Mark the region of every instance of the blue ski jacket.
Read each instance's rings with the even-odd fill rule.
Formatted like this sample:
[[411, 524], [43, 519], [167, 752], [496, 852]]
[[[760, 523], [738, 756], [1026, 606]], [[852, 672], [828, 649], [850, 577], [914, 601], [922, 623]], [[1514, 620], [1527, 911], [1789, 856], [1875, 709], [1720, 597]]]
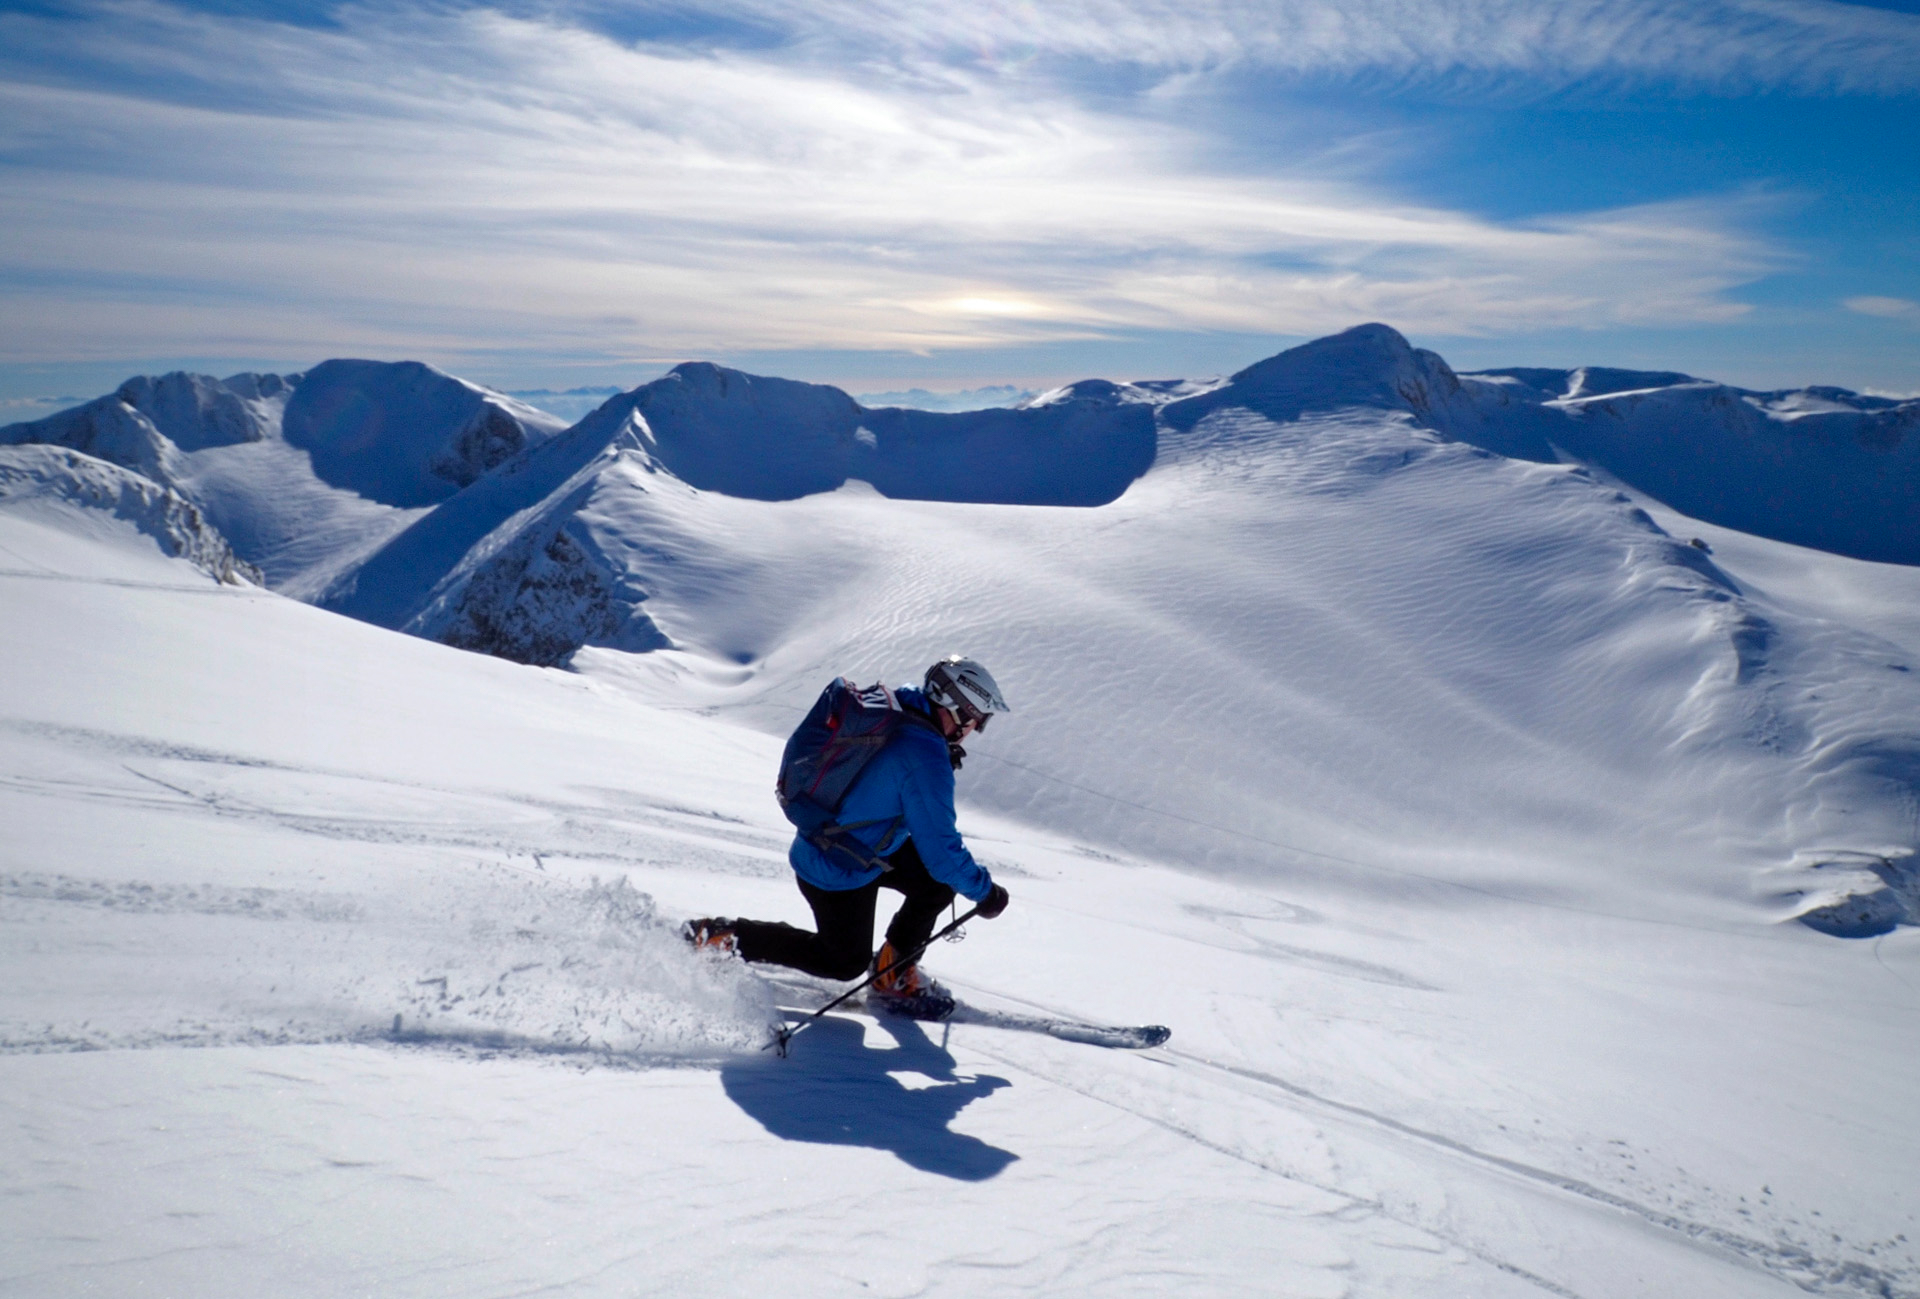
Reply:
[[[834, 820], [845, 827], [873, 821], [850, 832], [878, 857], [885, 857], [911, 840], [930, 875], [974, 902], [986, 899], [993, 886], [989, 873], [974, 861], [957, 828], [954, 801], [955, 779], [945, 739], [936, 731], [909, 719], [864, 767], [844, 798]], [[789, 862], [800, 878], [822, 890], [844, 891], [863, 887], [882, 875], [881, 869], [856, 863], [845, 853], [827, 853], [797, 834], [789, 853]], [[926, 715], [934, 711], [919, 689], [903, 686], [894, 691], [903, 708]]]

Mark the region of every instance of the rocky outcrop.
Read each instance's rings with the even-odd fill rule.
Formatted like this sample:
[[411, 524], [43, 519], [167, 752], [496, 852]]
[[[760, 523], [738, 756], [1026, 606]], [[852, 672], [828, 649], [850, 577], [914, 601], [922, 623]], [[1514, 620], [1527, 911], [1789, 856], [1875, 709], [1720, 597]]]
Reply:
[[37, 497], [104, 513], [125, 522], [154, 540], [165, 554], [188, 561], [221, 582], [263, 584], [259, 569], [237, 558], [224, 537], [208, 523], [198, 506], [173, 490], [118, 465], [63, 446], [29, 445], [0, 449], [0, 500], [15, 501]]

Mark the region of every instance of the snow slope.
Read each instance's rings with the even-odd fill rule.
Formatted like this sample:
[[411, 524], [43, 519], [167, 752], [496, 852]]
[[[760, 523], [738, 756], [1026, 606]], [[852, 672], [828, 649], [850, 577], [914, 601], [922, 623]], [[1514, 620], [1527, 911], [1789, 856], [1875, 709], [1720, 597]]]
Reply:
[[[890, 501], [863, 487], [781, 503], [696, 494], [624, 451], [596, 488], [660, 505], [714, 529], [709, 579], [662, 586], [653, 616], [689, 647], [636, 657], [589, 649], [575, 674], [471, 655], [207, 577], [115, 517], [57, 528], [0, 502], [0, 553], [36, 557], [0, 573], [0, 818], [0, 1109], [0, 1292], [654, 1294], [658, 1292], [1707, 1296], [1920, 1294], [1912, 1180], [1917, 931], [1838, 943], [1735, 886], [1736, 846], [1785, 834], [1773, 815], [1728, 810], [1715, 764], [1768, 768], [1720, 735], [1700, 754], [1646, 747], [1660, 704], [1699, 695], [1692, 721], [1739, 694], [1724, 608], [1741, 598], [1578, 470], [1500, 462], [1373, 411], [1283, 425], [1222, 405], [1120, 501], [1098, 510]], [[716, 912], [800, 919], [768, 786], [781, 737], [737, 724], [800, 708], [828, 665], [900, 678], [927, 656], [917, 639], [986, 653], [1016, 704], [961, 772], [964, 828], [1016, 902], [932, 961], [984, 1015], [941, 1031], [840, 1016], [802, 1036], [785, 1062], [755, 1049], [770, 1007], [818, 1004], [829, 988], [693, 958], [670, 933], [678, 916]], [[801, 618], [786, 548], [831, 525], [900, 551], [851, 571], [841, 618]], [[1022, 1031], [1031, 1011], [1173, 1025], [1160, 1051], [1114, 1054]], [[1688, 799], [1703, 823], [1646, 860], [1628, 816], [1669, 816]], [[956, 605], [940, 558], [960, 544], [990, 583]], [[1460, 821], [1513, 821], [1485, 850], [1464, 844]], [[1503, 743], [1524, 749], [1495, 771], [1457, 775]]]
[[[1156, 460], [1122, 497], [1097, 509], [913, 504], [859, 482], [806, 496], [822, 461], [808, 453], [784, 500], [699, 489], [669, 466], [706, 463], [688, 445], [728, 425], [709, 403], [704, 421], [659, 418], [668, 405], [644, 388], [453, 497], [351, 573], [326, 602], [361, 619], [504, 657], [612, 673], [672, 700], [697, 681], [704, 701], [781, 735], [827, 675], [932, 657], [954, 643], [1024, 668], [1029, 707], [1010, 721], [1022, 766], [986, 765], [976, 795], [996, 810], [1199, 866], [1270, 873], [1278, 846], [1487, 886], [1540, 887], [1545, 871], [1577, 898], [1601, 875], [1645, 881], [1620, 904], [1663, 915], [1677, 908], [1797, 914], [1873, 894], [1873, 924], [1903, 920], [1920, 785], [1920, 693], [1909, 651], [1864, 628], [1826, 622], [1767, 601], [1585, 469], [1497, 458], [1449, 436], [1482, 417], [1478, 393], [1387, 329], [1365, 328], [1288, 353], [1200, 393], [1086, 384], [1036, 402], [1036, 411], [1068, 409], [1122, 450], [1157, 410]], [[792, 447], [817, 402], [849, 422], [873, 420], [825, 389], [804, 389], [760, 434]], [[773, 406], [800, 388], [685, 366], [663, 390], [680, 402], [700, 383], [732, 383]], [[1178, 717], [1205, 741], [1134, 735], [1134, 717]], [[1212, 813], [1196, 822], [1182, 804], [1198, 790]], [[751, 473], [772, 474], [775, 457], [752, 455]]]

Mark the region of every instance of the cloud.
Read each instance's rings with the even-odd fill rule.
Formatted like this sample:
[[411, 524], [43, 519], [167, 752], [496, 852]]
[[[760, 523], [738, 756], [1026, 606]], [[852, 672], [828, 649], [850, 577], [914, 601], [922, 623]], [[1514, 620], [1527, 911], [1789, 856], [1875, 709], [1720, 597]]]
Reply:
[[0, 398], [0, 425], [38, 420], [83, 403], [89, 399], [70, 396], [54, 397], [14, 397]]
[[1849, 310], [1859, 314], [1884, 318], [1920, 318], [1920, 302], [1895, 297], [1877, 296], [1855, 296], [1844, 300], [1843, 305]]
[[[644, 357], [783, 348], [932, 350], [1170, 330], [1310, 334], [1377, 317], [1439, 336], [1607, 324], [1724, 322], [1745, 310], [1729, 293], [1778, 264], [1778, 254], [1746, 231], [1764, 200], [1748, 196], [1508, 223], [1415, 203], [1302, 171], [1249, 175], [1203, 164], [1216, 150], [1202, 131], [1003, 66], [838, 64], [792, 51], [627, 44], [576, 25], [485, 10], [341, 9], [335, 27], [315, 30], [131, 1], [99, 10], [79, 42], [72, 24], [13, 14], [0, 20], [0, 150], [8, 309], [0, 314], [0, 343], [17, 359], [190, 352], [313, 355], [353, 349], [447, 356], [505, 351]], [[1168, 44], [1210, 48], [1172, 8], [1066, 3], [1034, 8], [1035, 38], [1060, 51], [1166, 22]], [[894, 40], [989, 40], [1009, 27], [1005, 6], [903, 6]], [[815, 2], [806, 23], [854, 22], [854, 12]], [[1251, 8], [1222, 4], [1222, 22], [1250, 21]]]
[[[751, 19], [757, 32], [779, 31], [832, 59], [854, 46], [906, 63], [958, 61], [1020, 73], [1042, 59], [1078, 59], [1174, 72], [1237, 66], [1308, 75], [1382, 74], [1415, 82], [1520, 76], [1547, 90], [1579, 82], [1665, 83], [1695, 89], [1907, 94], [1920, 87], [1920, 16], [1822, 0], [1427, 0], [1046, 0], [1045, 4], [984, 0], [730, 0], [710, 12]], [[700, 8], [675, 0], [674, 12]]]

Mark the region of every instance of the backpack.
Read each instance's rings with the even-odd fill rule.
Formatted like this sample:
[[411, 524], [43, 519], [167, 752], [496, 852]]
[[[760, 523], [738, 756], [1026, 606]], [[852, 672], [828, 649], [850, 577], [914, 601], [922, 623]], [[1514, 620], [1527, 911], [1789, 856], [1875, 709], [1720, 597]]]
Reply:
[[876, 823], [871, 821], [842, 827], [833, 820], [849, 789], [863, 769], [911, 717], [889, 689], [880, 683], [861, 689], [842, 676], [829, 684], [787, 742], [779, 769], [776, 794], [785, 815], [803, 836], [827, 853], [837, 850], [852, 854], [863, 867], [887, 865], [845, 832]]

